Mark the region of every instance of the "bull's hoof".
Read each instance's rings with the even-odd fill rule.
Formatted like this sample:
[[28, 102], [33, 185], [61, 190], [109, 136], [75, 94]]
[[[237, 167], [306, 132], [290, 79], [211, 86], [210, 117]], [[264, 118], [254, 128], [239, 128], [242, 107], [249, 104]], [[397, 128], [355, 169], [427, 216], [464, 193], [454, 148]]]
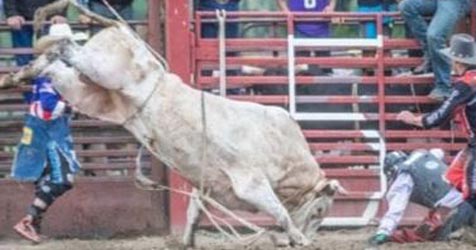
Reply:
[[290, 235], [291, 245], [294, 246], [309, 246], [311, 243], [311, 241], [298, 230], [296, 229], [295, 231], [291, 231], [289, 237]]
[[271, 233], [270, 236], [272, 243], [273, 241], [274, 246], [278, 248], [282, 248], [290, 246], [291, 244], [290, 238], [286, 235], [277, 233]]

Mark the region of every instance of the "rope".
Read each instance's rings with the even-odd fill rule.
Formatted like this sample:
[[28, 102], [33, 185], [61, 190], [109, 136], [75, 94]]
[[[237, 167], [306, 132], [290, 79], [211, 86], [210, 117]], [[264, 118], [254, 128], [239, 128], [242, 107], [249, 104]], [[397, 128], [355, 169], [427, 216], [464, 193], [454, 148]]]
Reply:
[[[416, 91], [414, 87], [414, 83], [411, 83], [410, 85], [410, 89], [412, 93], [412, 98], [413, 96], [415, 101], [416, 99]], [[417, 109], [417, 112], [421, 114], [422, 111], [420, 106], [419, 102], [415, 102], [415, 105]]]
[[156, 82], [153, 89], [149, 94], [143, 103], [138, 107], [134, 113], [133, 113], [123, 121], [123, 122], [119, 125], [124, 126], [134, 118], [138, 115], [141, 114], [144, 109], [149, 101], [150, 101], [155, 92], [158, 88], [159, 84], [160, 83]]
[[205, 94], [203, 90], [201, 93], [201, 113], [202, 121], [201, 119], [202, 125], [202, 149], [200, 173], [200, 184], [199, 189], [201, 194], [203, 194], [204, 190], [204, 167], [206, 162], [206, 158], [207, 146], [208, 145], [207, 140], [207, 130], [206, 115], [205, 98]]

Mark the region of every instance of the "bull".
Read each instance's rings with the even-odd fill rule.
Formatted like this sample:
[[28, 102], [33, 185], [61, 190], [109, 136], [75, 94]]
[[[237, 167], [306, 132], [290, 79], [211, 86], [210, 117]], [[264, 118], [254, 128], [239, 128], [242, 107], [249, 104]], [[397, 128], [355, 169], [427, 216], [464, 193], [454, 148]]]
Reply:
[[[73, 0], [61, 0], [38, 11], [43, 16], [71, 4], [87, 15], [107, 26], [83, 45], [78, 44], [70, 38], [57, 39], [46, 47], [35, 61], [18, 72], [3, 79], [0, 86], [6, 87], [26, 82], [34, 76], [43, 75], [51, 77], [55, 87], [74, 109], [91, 117], [121, 125], [127, 130], [158, 159], [178, 172], [190, 182], [196, 192], [199, 187], [216, 201], [230, 209], [256, 212], [261, 211], [272, 216], [285, 231], [291, 244], [307, 246], [330, 208], [335, 191], [343, 191], [337, 180], [328, 180], [313, 157], [297, 122], [284, 109], [247, 102], [234, 101], [197, 90], [184, 83], [178, 76], [165, 70], [164, 65], [143, 41], [126, 25], [121, 22], [107, 19], [85, 10]], [[201, 211], [196, 199], [190, 199], [184, 241], [185, 245], [193, 245], [193, 231], [198, 221]]]

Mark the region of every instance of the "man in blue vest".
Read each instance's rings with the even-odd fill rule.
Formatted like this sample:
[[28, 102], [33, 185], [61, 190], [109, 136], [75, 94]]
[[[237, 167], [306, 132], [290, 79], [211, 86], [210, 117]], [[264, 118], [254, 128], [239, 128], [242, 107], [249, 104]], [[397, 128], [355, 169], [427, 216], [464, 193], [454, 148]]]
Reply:
[[[400, 151], [395, 151], [388, 154], [385, 159], [384, 171], [388, 181], [391, 185], [386, 196], [388, 203], [388, 210], [380, 221], [380, 224], [377, 231], [369, 240], [369, 244], [373, 246], [379, 245], [392, 240], [401, 243], [406, 242], [432, 240], [446, 240], [450, 233], [458, 229], [469, 222], [474, 215], [474, 211], [471, 205], [465, 201], [462, 193], [452, 186], [443, 178], [446, 171], [446, 165], [442, 161], [444, 153], [440, 150], [433, 149], [429, 151], [425, 150], [417, 150], [408, 155]], [[396, 232], [397, 227], [409, 202], [415, 203], [430, 209], [429, 217], [417, 229], [400, 232]], [[444, 219], [446, 213], [451, 210], [456, 212]]]

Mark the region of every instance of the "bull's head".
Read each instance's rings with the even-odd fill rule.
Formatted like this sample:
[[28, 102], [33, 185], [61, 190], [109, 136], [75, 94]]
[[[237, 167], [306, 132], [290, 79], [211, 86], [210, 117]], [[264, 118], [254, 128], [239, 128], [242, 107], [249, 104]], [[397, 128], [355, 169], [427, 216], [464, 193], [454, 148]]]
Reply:
[[295, 224], [308, 238], [312, 238], [316, 234], [318, 229], [321, 224], [323, 219], [328, 213], [333, 201], [335, 193], [346, 194], [348, 193], [340, 184], [337, 180], [326, 180], [324, 183], [316, 185], [316, 187], [307, 194], [307, 198], [302, 204], [292, 211], [291, 216]]

